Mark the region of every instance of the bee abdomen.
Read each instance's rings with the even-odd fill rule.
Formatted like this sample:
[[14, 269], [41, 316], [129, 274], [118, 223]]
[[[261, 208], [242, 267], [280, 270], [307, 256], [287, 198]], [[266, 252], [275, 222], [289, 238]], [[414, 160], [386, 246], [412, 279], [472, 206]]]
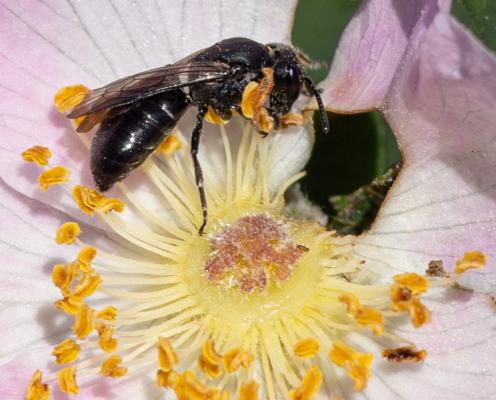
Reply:
[[133, 170], [140, 166], [170, 132], [187, 109], [189, 103], [184, 93], [180, 90], [175, 90], [156, 95], [135, 103], [130, 110], [114, 117], [110, 116], [103, 121], [92, 142], [91, 151], [91, 169], [96, 187], [102, 192], [108, 190], [117, 182], [121, 181]]

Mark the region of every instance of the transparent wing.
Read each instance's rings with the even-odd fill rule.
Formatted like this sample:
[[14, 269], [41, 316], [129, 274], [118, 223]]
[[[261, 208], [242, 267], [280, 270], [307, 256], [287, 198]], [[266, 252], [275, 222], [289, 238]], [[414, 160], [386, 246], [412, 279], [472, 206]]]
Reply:
[[176, 63], [136, 74], [113, 82], [103, 87], [90, 91], [82, 102], [66, 116], [71, 119], [96, 113], [105, 109], [113, 108], [132, 103], [147, 97], [176, 88], [188, 86], [198, 83], [214, 81], [222, 79], [229, 73], [229, 65], [219, 62], [190, 62], [191, 58], [189, 57]]

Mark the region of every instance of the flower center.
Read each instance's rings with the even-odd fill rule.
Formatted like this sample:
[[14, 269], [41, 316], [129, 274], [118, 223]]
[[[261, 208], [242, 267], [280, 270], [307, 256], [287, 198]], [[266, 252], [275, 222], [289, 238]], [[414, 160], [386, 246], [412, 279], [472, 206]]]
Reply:
[[287, 228], [283, 221], [273, 218], [266, 214], [243, 216], [232, 225], [227, 226], [209, 240], [210, 256], [204, 268], [208, 280], [226, 288], [237, 288], [243, 292], [251, 292], [258, 289], [262, 290], [273, 285], [280, 285], [289, 278], [297, 262], [308, 249], [304, 246], [298, 244], [289, 236]]

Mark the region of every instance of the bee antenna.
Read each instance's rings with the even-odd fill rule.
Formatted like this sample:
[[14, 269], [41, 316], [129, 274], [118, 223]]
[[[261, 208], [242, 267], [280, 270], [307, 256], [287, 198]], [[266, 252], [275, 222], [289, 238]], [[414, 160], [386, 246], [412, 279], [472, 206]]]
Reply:
[[321, 121], [322, 127], [324, 133], [329, 133], [329, 129], [330, 130], [328, 117], [321, 97], [318, 89], [313, 81], [308, 77], [303, 77], [308, 90], [314, 95], [318, 104]]

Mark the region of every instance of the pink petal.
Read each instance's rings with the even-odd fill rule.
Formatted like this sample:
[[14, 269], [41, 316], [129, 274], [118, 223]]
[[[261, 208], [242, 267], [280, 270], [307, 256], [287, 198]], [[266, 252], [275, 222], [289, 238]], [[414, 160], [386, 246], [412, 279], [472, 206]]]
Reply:
[[410, 36], [415, 32], [426, 28], [440, 9], [449, 9], [451, 0], [427, 0], [419, 1], [397, 0], [370, 0], [364, 2], [356, 13], [343, 34], [329, 74], [322, 86], [326, 88], [323, 97], [327, 109], [339, 112], [360, 112], [379, 107], [386, 94], [399, 63], [407, 47]]
[[494, 173], [496, 148], [495, 134], [496, 118], [494, 107], [496, 100], [496, 59], [464, 28], [448, 15], [439, 14], [425, 35], [412, 43], [411, 54], [404, 62], [403, 67], [396, 77], [386, 101], [385, 109], [386, 117], [397, 136], [404, 159], [404, 166], [373, 228], [362, 239], [357, 251], [387, 269], [424, 271], [429, 260], [442, 259], [450, 268], [465, 251], [482, 250], [489, 256], [489, 265], [478, 289], [495, 291], [496, 275], [494, 271], [496, 228], [496, 177]]
[[92, 184], [88, 173], [88, 154], [64, 117], [57, 114], [52, 105], [53, 96], [57, 89], [68, 84], [83, 83], [90, 87], [96, 87], [130, 74], [176, 61], [188, 54], [229, 36], [246, 36], [262, 42], [288, 41], [296, 0], [258, 1], [243, 3], [231, 0], [213, 4], [202, 2], [163, 2], [153, 1], [127, 2], [110, 2], [90, 1], [81, 2], [35, 1], [22, 2], [8, 1], [0, 5], [0, 83], [0, 127], [3, 139], [0, 149], [0, 169], [7, 184], [28, 195], [76, 216], [81, 217], [68, 196], [59, 199], [60, 191], [51, 187], [43, 197], [39, 195], [36, 182], [39, 169], [22, 161], [19, 153], [35, 144], [50, 146], [55, 155], [51, 161], [52, 165], [66, 165], [72, 170], [72, 183]]
[[413, 341], [418, 348], [427, 350], [428, 356], [421, 365], [392, 365], [383, 360], [376, 359], [376, 368], [366, 392], [371, 398], [392, 399], [403, 398], [464, 400], [469, 398], [484, 399], [492, 398], [496, 377], [496, 361], [494, 343], [496, 320], [494, 306], [486, 295], [472, 295], [466, 292], [453, 292], [443, 302], [430, 304], [433, 311], [432, 323], [419, 329], [407, 328], [398, 330], [399, 334]]

